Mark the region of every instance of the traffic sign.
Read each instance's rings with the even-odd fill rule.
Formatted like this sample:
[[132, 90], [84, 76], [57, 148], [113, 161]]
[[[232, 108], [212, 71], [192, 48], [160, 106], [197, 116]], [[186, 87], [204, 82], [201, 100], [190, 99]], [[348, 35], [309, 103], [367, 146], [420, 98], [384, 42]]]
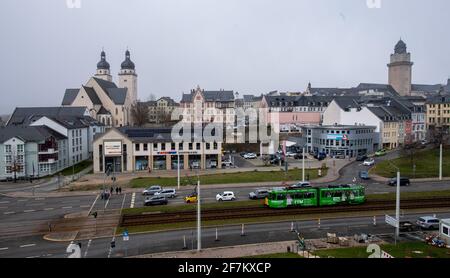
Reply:
[[399, 226], [399, 221], [396, 219], [388, 215], [386, 215], [385, 218], [385, 222], [390, 225], [396, 228], [400, 227]]
[[123, 241], [129, 241], [129, 236], [128, 231], [124, 231], [122, 235], [123, 235]]

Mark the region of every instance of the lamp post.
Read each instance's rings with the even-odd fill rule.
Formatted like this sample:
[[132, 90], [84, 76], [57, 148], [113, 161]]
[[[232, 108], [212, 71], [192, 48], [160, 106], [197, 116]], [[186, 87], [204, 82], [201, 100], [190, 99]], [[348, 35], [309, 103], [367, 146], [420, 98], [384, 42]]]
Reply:
[[442, 181], [443, 177], [442, 167], [443, 161], [443, 145], [441, 142], [440, 146], [440, 150], [439, 167], [439, 180]]
[[400, 229], [399, 225], [400, 219], [400, 169], [391, 162], [389, 160], [389, 162], [393, 167], [397, 169], [397, 179], [396, 198], [396, 219], [397, 223], [396, 224], [395, 241], [397, 242], [398, 237], [399, 238]]
[[305, 182], [305, 149], [303, 146], [302, 153], [302, 181]]
[[178, 151], [177, 154], [177, 162], [178, 160], [177, 165], [177, 180], [178, 190], [180, 190], [180, 155]]
[[197, 251], [200, 252], [201, 250], [201, 206], [200, 187], [200, 181], [198, 178], [197, 187]]

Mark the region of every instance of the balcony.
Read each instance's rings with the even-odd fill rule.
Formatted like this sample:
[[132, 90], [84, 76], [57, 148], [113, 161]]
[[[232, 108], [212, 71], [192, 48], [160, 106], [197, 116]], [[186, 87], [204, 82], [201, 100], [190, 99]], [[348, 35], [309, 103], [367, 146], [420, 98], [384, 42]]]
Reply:
[[57, 154], [59, 151], [58, 150], [53, 148], [48, 148], [50, 149], [40, 149], [38, 153], [39, 154]]
[[39, 161], [39, 164], [52, 164], [57, 163], [57, 160], [53, 159], [49, 159], [47, 160], [43, 160]]

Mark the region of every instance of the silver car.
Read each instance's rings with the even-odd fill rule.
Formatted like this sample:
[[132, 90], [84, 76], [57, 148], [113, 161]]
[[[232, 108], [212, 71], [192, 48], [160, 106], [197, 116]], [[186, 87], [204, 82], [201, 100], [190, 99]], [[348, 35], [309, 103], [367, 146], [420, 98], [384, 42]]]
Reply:
[[174, 198], [178, 195], [177, 194], [175, 189], [165, 189], [161, 191], [154, 194], [156, 196], [162, 196], [166, 198]]
[[439, 219], [431, 216], [425, 216], [419, 218], [416, 223], [417, 225], [424, 229], [439, 229], [440, 221]]
[[156, 186], [152, 186], [146, 189], [142, 192], [143, 195], [148, 196], [152, 196], [161, 191], [162, 191], [162, 187], [157, 185]]

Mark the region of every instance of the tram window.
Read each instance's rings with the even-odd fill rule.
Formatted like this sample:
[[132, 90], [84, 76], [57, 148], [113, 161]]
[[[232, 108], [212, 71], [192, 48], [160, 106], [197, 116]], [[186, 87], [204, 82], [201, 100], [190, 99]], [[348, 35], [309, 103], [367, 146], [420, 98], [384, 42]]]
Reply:
[[285, 200], [286, 199], [286, 195], [282, 194], [277, 194], [276, 200]]

